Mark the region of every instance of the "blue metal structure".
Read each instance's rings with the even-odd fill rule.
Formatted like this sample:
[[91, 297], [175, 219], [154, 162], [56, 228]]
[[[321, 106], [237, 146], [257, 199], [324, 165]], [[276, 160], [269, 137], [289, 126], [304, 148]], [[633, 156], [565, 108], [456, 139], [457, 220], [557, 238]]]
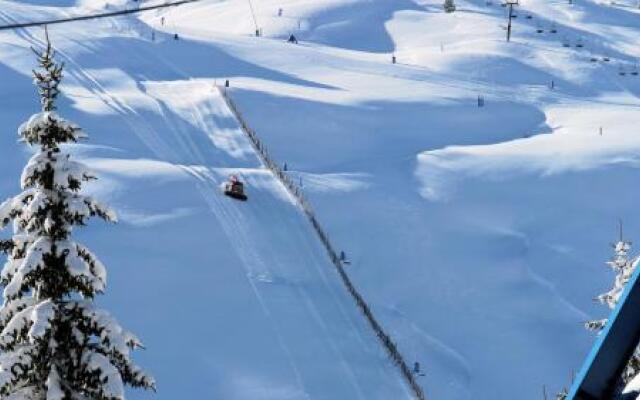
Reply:
[[640, 268], [637, 268], [628, 282], [620, 299], [610, 316], [575, 380], [567, 398], [569, 400], [613, 400], [620, 376], [633, 353], [640, 340]]

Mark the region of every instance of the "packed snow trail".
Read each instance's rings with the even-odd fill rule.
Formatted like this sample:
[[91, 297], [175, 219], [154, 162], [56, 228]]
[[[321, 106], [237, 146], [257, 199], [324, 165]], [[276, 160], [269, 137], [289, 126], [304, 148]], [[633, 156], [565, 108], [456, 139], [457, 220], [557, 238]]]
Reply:
[[364, 298], [356, 288], [346, 272], [345, 267], [349, 263], [338, 254], [345, 254], [336, 250], [325, 230], [322, 227], [309, 201], [303, 196], [302, 181], [295, 183], [293, 178], [270, 157], [269, 153], [255, 131], [251, 129], [234, 102], [231, 97], [230, 91], [225, 88], [217, 87], [220, 93], [253, 146], [256, 153], [264, 164], [280, 182], [304, 212], [337, 271], [345, 287], [355, 301], [356, 305], [366, 318], [371, 327], [390, 357], [399, 369], [402, 375], [418, 400], [425, 400], [423, 388], [418, 384], [419, 371], [410, 369], [407, 362], [399, 350], [394, 340], [382, 327]]
[[[312, 399], [325, 397], [325, 382], [331, 382], [333, 395], [342, 398], [366, 399], [399, 396], [397, 390], [404, 388], [398, 376], [388, 370], [389, 366], [381, 359], [383, 366], [373, 369], [380, 379], [391, 379], [397, 381], [393, 390], [365, 388], [370, 372], [363, 374], [361, 367], [353, 367], [367, 353], [381, 358], [382, 352], [371, 349], [373, 338], [362, 322], [354, 320], [357, 315], [353, 310], [325, 256], [313, 238], [313, 234], [300, 214], [295, 202], [269, 171], [259, 168], [255, 155], [246, 153], [249, 145], [236, 124], [230, 133], [229, 128], [221, 129], [221, 125], [229, 125], [232, 116], [217, 91], [210, 87], [204, 87], [213, 100], [206, 106], [194, 104], [189, 108], [199, 115], [193, 121], [206, 127], [214, 143], [219, 139], [231, 138], [249, 163], [233, 162], [234, 167], [208, 168], [197, 166], [184, 166], [186, 170], [200, 181], [199, 188], [244, 266], [249, 284], [269, 321], [280, 346], [288, 359], [300, 390]], [[244, 204], [220, 195], [220, 186], [230, 173], [237, 173], [248, 187], [249, 201]], [[184, 88], [179, 83], [167, 85], [154, 93], [169, 109], [178, 110], [185, 106], [184, 101], [171, 94], [199, 90], [186, 83]], [[320, 372], [316, 369], [323, 352], [336, 367]], [[348, 341], [338, 338], [343, 335], [352, 337]], [[215, 125], [203, 120], [204, 116], [213, 121]], [[304, 366], [316, 364], [311, 370]], [[366, 353], [357, 355], [358, 349]], [[297, 327], [291, 330], [290, 323]], [[196, 159], [202, 157], [194, 153]]]
[[[101, 237], [95, 251], [114, 265], [110, 295], [102, 301], [113, 304], [124, 322], [131, 320], [136, 328], [145, 327], [141, 335], [150, 350], [141, 357], [158, 379], [159, 393], [152, 398], [176, 399], [185, 393], [194, 398], [221, 397], [227, 399], [369, 399], [412, 398], [408, 390], [345, 293], [307, 223], [283, 187], [261, 165], [210, 81], [145, 82], [137, 85], [123, 73], [100, 73], [82, 63], [59, 39], [57, 46], [66, 64], [68, 99], [80, 105], [87, 90], [103, 104], [83, 103], [102, 110], [93, 116], [71, 111], [72, 116], [92, 135], [91, 145], [78, 147], [79, 153], [101, 173], [103, 180], [92, 189], [120, 204], [122, 222], [114, 239], [99, 230], [87, 229], [88, 244]], [[249, 202], [240, 204], [222, 195], [219, 186], [231, 172], [238, 172], [248, 184]], [[147, 260], [147, 249], [163, 249], [183, 253], [181, 265], [160, 259]], [[25, 50], [40, 43], [37, 37], [24, 30], [8, 35]], [[140, 259], [139, 269], [119, 272], [117, 265], [130, 265], [132, 259]], [[27, 75], [16, 81], [28, 97]], [[188, 290], [183, 297], [168, 293], [174, 285], [179, 293]], [[101, 126], [111, 126], [105, 138], [100, 137]], [[148, 291], [141, 286], [146, 283], [160, 289]], [[144, 281], [142, 271], [155, 279]], [[155, 208], [157, 215], [145, 215]], [[90, 40], [82, 44], [91, 48]]]
[[[155, 278], [150, 284], [165, 287], [172, 279], [177, 286], [183, 279], [189, 292], [182, 303], [162, 290], [152, 293], [118, 286], [117, 269], [108, 302], [120, 303], [119, 292], [138, 299], [134, 304], [153, 304], [164, 312], [150, 314], [135, 306], [122, 319], [136, 319], [145, 329], [143, 336], [148, 346], [162, 351], [145, 353], [141, 360], [149, 365], [159, 381], [159, 398], [179, 398], [182, 392], [201, 399], [213, 395], [231, 399], [325, 399], [342, 398], [365, 399], [412, 398], [348, 298], [309, 226], [286, 191], [259, 163], [251, 148], [210, 81], [147, 82], [127, 87], [127, 75], [97, 74], [88, 70], [61, 45], [60, 55], [67, 64], [67, 85], [74, 91], [91, 91], [102, 100], [113, 130], [105, 142], [94, 134], [91, 142], [109, 146], [79, 148], [105, 179], [93, 189], [123, 206], [119, 237], [127, 240], [101, 240], [96, 250], [117, 265], [135, 254], [113, 250], [119, 246], [134, 247], [144, 260], [146, 248], [164, 248], [185, 251], [184, 264], [202, 267], [177, 273], [185, 266], [156, 261], [143, 268]], [[248, 184], [249, 202], [240, 204], [222, 195], [219, 186], [230, 172], [238, 172]], [[114, 158], [113, 147], [130, 155], [139, 145], [122, 146], [128, 141], [143, 143], [147, 160]], [[92, 117], [79, 113], [73, 117], [90, 132], [100, 129]], [[140, 210], [149, 213], [148, 201], [154, 209], [176, 202], [185, 204], [158, 215], [140, 215]], [[18, 32], [23, 48], [39, 44], [37, 38], [25, 31]], [[130, 271], [127, 283], [139, 287], [142, 276]], [[136, 191], [120, 198], [117, 187], [137, 187]], [[223, 314], [227, 318], [215, 318], [202, 327], [201, 318]], [[192, 308], [194, 300], [201, 311], [180, 312]], [[153, 225], [154, 234], [139, 228]], [[97, 230], [86, 240], [103, 235]], [[69, 95], [71, 100], [80, 102], [82, 98]], [[195, 250], [214, 247], [209, 253]], [[158, 193], [164, 180], [168, 186]]]

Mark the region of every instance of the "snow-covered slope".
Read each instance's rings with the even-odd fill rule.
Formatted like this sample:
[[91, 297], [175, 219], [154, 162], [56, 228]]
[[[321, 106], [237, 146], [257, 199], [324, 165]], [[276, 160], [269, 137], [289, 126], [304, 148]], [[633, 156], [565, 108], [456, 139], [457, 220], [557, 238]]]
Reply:
[[[69, 37], [84, 44], [75, 48], [66, 37], [51, 33], [67, 66], [67, 102], [60, 108], [92, 134], [91, 144], [77, 147], [77, 151], [102, 177], [92, 188], [97, 196], [114, 204], [122, 222], [114, 228], [92, 226], [80, 234], [110, 268], [110, 292], [104, 299], [108, 307], [143, 338], [150, 351], [140, 355], [140, 364], [146, 366], [158, 379], [158, 394], [147, 396], [162, 399], [193, 398], [257, 399], [410, 398], [404, 385], [343, 288], [311, 228], [281, 185], [261, 165], [211, 80], [182, 80], [145, 42], [130, 40], [138, 45], [137, 62], [146, 53], [150, 74], [172, 74], [172, 80], [136, 82], [113, 62], [113, 55], [128, 44], [114, 45], [113, 54], [86, 52], [87, 47], [103, 47], [111, 38], [88, 39], [77, 32]], [[3, 146], [14, 159], [3, 158], [3, 194], [15, 190], [22, 154], [11, 129], [37, 105], [29, 79], [6, 68], [3, 76], [10, 85], [2, 99], [8, 103], [3, 113], [8, 133], [2, 136]], [[39, 44], [38, 36], [22, 31], [3, 42], [3, 51], [17, 44], [24, 53], [7, 63], [18, 70], [29, 65], [28, 46]], [[249, 203], [239, 203], [221, 195], [219, 187], [231, 172], [239, 174], [248, 185]], [[13, 97], [21, 99], [17, 110], [10, 106]]]
[[[51, 27], [52, 38], [68, 64], [63, 113], [92, 133], [90, 145], [76, 148], [104, 177], [93, 189], [114, 203], [124, 222], [114, 228], [91, 226], [82, 234], [111, 269], [110, 289], [103, 301], [149, 345], [139, 360], [159, 378], [159, 397], [263, 399], [400, 399], [410, 395], [344, 291], [306, 221], [282, 188], [263, 170], [213, 86], [229, 78], [232, 97], [273, 154], [299, 179], [336, 245], [344, 249], [352, 261], [349, 272], [409, 362], [419, 360], [426, 374], [419, 379], [431, 399], [540, 399], [543, 384], [557, 391], [578, 367], [594, 339], [580, 324], [607, 311], [590, 303], [593, 296], [609, 286], [610, 277], [603, 263], [609, 256], [618, 218], [624, 218], [626, 234], [633, 240], [640, 227], [634, 208], [640, 137], [636, 133], [640, 77], [634, 76], [640, 16], [632, 1], [600, 1], [521, 0], [511, 44], [504, 41], [505, 10], [497, 1], [457, 0], [458, 12], [443, 14], [440, 0], [253, 0], [254, 15], [264, 37], [251, 37], [255, 27], [247, 0], [211, 1], [142, 15]], [[0, 117], [3, 122], [0, 198], [15, 191], [19, 170], [26, 157], [10, 132], [38, 106], [27, 74], [33, 64], [28, 48], [43, 35], [39, 29], [0, 33]], [[102, 1], [59, 1], [0, 2], [2, 20], [30, 19], [102, 8]], [[241, 205], [219, 195], [218, 185], [230, 171], [240, 172], [249, 185], [249, 202]], [[292, 32], [300, 41], [299, 46], [284, 42]], [[484, 97], [485, 107], [477, 108], [478, 96]]]

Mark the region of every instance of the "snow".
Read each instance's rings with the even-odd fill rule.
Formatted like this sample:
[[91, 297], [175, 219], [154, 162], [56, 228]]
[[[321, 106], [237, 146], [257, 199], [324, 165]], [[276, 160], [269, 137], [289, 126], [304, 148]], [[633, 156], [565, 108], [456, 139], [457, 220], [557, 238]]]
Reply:
[[[607, 317], [605, 308], [592, 303], [593, 296], [608, 289], [611, 274], [601, 264], [609, 258], [619, 218], [624, 220], [625, 236], [635, 241], [640, 225], [636, 211], [639, 137], [636, 133], [640, 80], [618, 74], [619, 65], [630, 70], [637, 59], [638, 11], [633, 0], [608, 3], [522, 0], [517, 12], [534, 16], [515, 20], [513, 42], [504, 44], [504, 10], [497, 1], [458, 0], [456, 13], [442, 13], [442, 0], [388, 1], [344, 0], [266, 0], [254, 3], [257, 21], [266, 37], [251, 38], [254, 28], [246, 0], [206, 2], [135, 16], [49, 27], [52, 39], [67, 66], [59, 111], [91, 133], [88, 144], [69, 146], [101, 179], [89, 184], [89, 194], [115, 206], [121, 217], [117, 226], [90, 225], [79, 238], [109, 266], [110, 285], [100, 302], [146, 342], [147, 348], [136, 360], [157, 376], [158, 394], [130, 393], [134, 398], [317, 399], [410, 399], [405, 386], [342, 287], [306, 220], [288, 194], [263, 168], [214, 87], [229, 79], [231, 96], [278, 163], [287, 162], [290, 176], [303, 179], [303, 188], [335, 245], [350, 255], [349, 274], [409, 361], [420, 361], [426, 375], [419, 380], [430, 398], [449, 400], [520, 398], [538, 400], [542, 384], [557, 392], [580, 365], [595, 337], [583, 329], [583, 322]], [[0, 199], [16, 192], [20, 171], [29, 158], [11, 134], [38, 106], [29, 74], [35, 61], [28, 47], [41, 43], [41, 29], [0, 33], [0, 117], [7, 134], [0, 136]], [[4, 1], [0, 1], [1, 20], [36, 19], [103, 8], [102, 1]], [[217, 187], [233, 172], [247, 184], [249, 202], [240, 204], [222, 196]], [[556, 24], [559, 33], [536, 34], [536, 27]], [[284, 43], [292, 31], [301, 44]], [[585, 48], [561, 46], [581, 40]], [[486, 106], [477, 108], [478, 95], [485, 96]], [[12, 206], [0, 206], [0, 220]]]
[[108, 312], [96, 308], [89, 303], [75, 302], [71, 302], [68, 307], [71, 309], [80, 308], [84, 317], [88, 319], [95, 328], [100, 331], [100, 338], [104, 347], [104, 352], [115, 352], [124, 357], [128, 357], [130, 349], [143, 346], [137, 337], [131, 333], [124, 330], [112, 316]]
[[15, 392], [7, 397], [7, 400], [32, 400], [37, 399], [39, 392], [37, 388], [33, 387], [25, 387]]
[[[15, 216], [19, 214], [25, 202], [32, 198], [35, 193], [35, 190], [25, 190], [19, 195], [12, 198], [7, 199], [2, 203], [0, 203], [0, 227], [4, 228], [11, 220]], [[36, 203], [34, 206], [38, 205]]]
[[24, 309], [33, 305], [36, 301], [31, 297], [23, 297], [25, 298], [13, 300], [5, 306], [0, 314], [0, 322], [3, 326], [7, 324], [12, 317], [18, 312]]
[[[28, 368], [32, 360], [29, 352], [31, 349], [27, 346], [22, 346], [15, 351], [2, 353], [0, 356], [0, 365], [18, 365], [21, 367], [16, 367], [14, 371], [10, 370], [5, 370], [0, 368], [0, 387], [5, 387], [8, 383], [16, 378], [16, 375], [20, 375], [21, 371]], [[24, 393], [18, 393], [14, 396], [8, 396], [14, 400], [20, 400], [24, 398], [30, 399], [26, 394], [34, 389], [28, 387], [24, 389]]]
[[60, 382], [60, 377], [55, 366], [50, 370], [50, 372], [46, 383], [47, 387], [46, 400], [63, 400], [65, 395], [61, 387]]
[[13, 201], [13, 199], [9, 199], [0, 204], [0, 223], [1, 221], [3, 226], [10, 222], [10, 217], [9, 219], [10, 214], [15, 208]]
[[50, 329], [51, 327], [50, 323], [53, 319], [56, 311], [55, 306], [49, 299], [34, 306], [31, 313], [31, 326], [29, 330], [28, 337], [31, 342], [43, 338]]
[[[640, 375], [638, 375], [628, 383], [625, 387], [623, 391], [623, 394], [637, 393], [640, 392]], [[636, 399], [640, 397], [639, 395]]]
[[25, 139], [29, 143], [37, 143], [39, 139], [47, 134], [46, 131], [48, 124], [54, 123], [63, 131], [68, 132], [75, 142], [76, 141], [86, 137], [86, 135], [76, 124], [66, 120], [57, 115], [57, 113], [51, 111], [47, 111], [34, 114], [18, 128], [18, 136]]
[[606, 304], [610, 309], [614, 308], [623, 292], [626, 284], [631, 277], [640, 260], [640, 258], [629, 259], [628, 255], [630, 243], [620, 243], [620, 242], [615, 245], [616, 254], [615, 258], [607, 263], [616, 273], [616, 276], [613, 288], [608, 292], [600, 295], [598, 299], [602, 304]]
[[[6, 335], [13, 336], [31, 326], [32, 320], [32, 315], [34, 311], [35, 307], [33, 306], [29, 306], [14, 314], [7, 324], [3, 327], [2, 334], [3, 338], [0, 342], [0, 346], [6, 346], [10, 343], [5, 342]], [[6, 354], [17, 353], [14, 351], [6, 352]], [[12, 364], [1, 364], [4, 366], [9, 366]]]
[[[83, 281], [88, 283], [95, 291], [102, 292], [106, 286], [104, 281], [99, 277], [95, 276], [90, 265], [88, 260], [81, 256], [75, 243], [70, 243], [68, 247], [66, 248], [61, 245], [61, 251], [67, 250], [68, 254], [65, 258], [65, 264], [70, 275], [75, 278], [79, 278]], [[104, 276], [104, 267], [101, 272]]]
[[124, 399], [124, 386], [121, 379], [120, 374], [117, 369], [109, 360], [106, 356], [91, 350], [86, 350], [81, 359], [81, 362], [86, 365], [87, 371], [94, 372], [99, 372], [100, 381], [103, 382], [101, 393], [102, 396], [106, 398], [111, 398], [119, 400]]
[[79, 258], [81, 258], [83, 262], [87, 264], [91, 273], [92, 280], [95, 286], [94, 288], [99, 292], [103, 291], [106, 286], [107, 280], [107, 275], [106, 268], [102, 262], [88, 249], [81, 245], [76, 243], [75, 247]]
[[31, 187], [35, 184], [31, 180], [34, 174], [41, 174], [49, 168], [54, 169], [54, 183], [57, 188], [65, 189], [69, 188], [72, 182], [80, 182], [89, 180], [94, 175], [84, 164], [69, 160], [69, 155], [62, 152], [58, 153], [40, 152], [33, 155], [24, 169], [21, 177], [22, 187], [26, 189]]
[[[10, 282], [4, 289], [3, 295], [5, 299], [10, 299], [18, 295], [22, 289], [24, 280], [30, 273], [39, 269], [43, 266], [43, 255], [47, 253], [51, 252], [51, 241], [45, 237], [41, 237], [32, 243], [27, 248], [26, 255], [23, 259], [19, 261], [19, 265], [15, 271], [15, 274], [12, 274]], [[11, 264], [7, 264], [8, 269], [7, 272], [14, 268]], [[3, 271], [3, 276], [5, 275]]]

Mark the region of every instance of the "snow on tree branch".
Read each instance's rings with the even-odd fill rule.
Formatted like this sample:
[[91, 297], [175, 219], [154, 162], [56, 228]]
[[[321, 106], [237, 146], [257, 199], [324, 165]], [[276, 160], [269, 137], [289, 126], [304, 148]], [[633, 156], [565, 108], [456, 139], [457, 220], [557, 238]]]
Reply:
[[97, 352], [90, 350], [86, 350], [82, 357], [82, 363], [88, 372], [98, 372], [99, 380], [102, 384], [99, 390], [97, 391], [101, 398], [114, 399], [124, 399], [124, 386], [119, 371], [106, 356]]
[[62, 118], [56, 113], [52, 111], [44, 111], [32, 115], [29, 119], [19, 127], [18, 134], [21, 139], [30, 145], [37, 144], [47, 143], [55, 141], [55, 143], [63, 143], [76, 142], [87, 137], [79, 126]]
[[63, 391], [62, 386], [61, 379], [56, 366], [53, 366], [51, 369], [46, 382], [47, 391], [46, 394], [46, 400], [64, 400], [65, 396], [65, 392]]

